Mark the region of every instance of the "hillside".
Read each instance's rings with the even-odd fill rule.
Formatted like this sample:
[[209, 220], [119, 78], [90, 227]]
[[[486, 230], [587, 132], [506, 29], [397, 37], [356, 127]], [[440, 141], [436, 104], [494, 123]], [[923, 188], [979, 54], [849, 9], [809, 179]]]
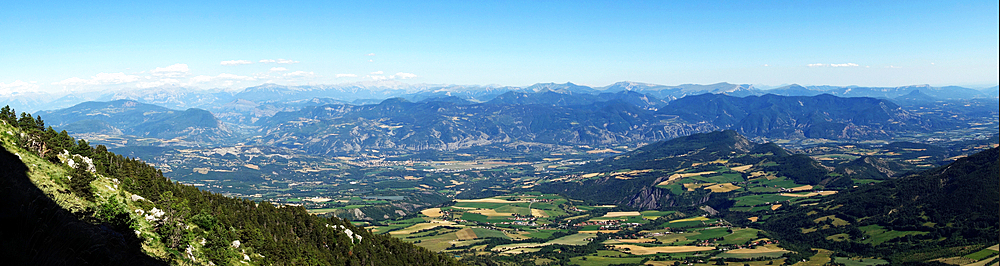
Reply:
[[693, 134], [692, 135], [650, 144], [633, 151], [580, 166], [572, 170], [573, 175], [563, 176], [550, 182], [543, 183], [536, 189], [548, 193], [557, 193], [602, 204], [620, 204], [642, 209], [656, 209], [678, 206], [695, 206], [706, 204], [723, 209], [732, 205], [731, 198], [747, 195], [779, 192], [777, 183], [789, 189], [802, 186], [835, 188], [844, 187], [851, 184], [850, 179], [834, 174], [806, 155], [791, 154], [774, 144], [755, 144], [732, 130]]
[[775, 237], [801, 247], [823, 248], [845, 252], [853, 255], [891, 258], [895, 263], [911, 261], [924, 261], [930, 259], [959, 255], [997, 244], [996, 234], [1000, 227], [997, 206], [1000, 200], [1000, 150], [993, 148], [958, 160], [950, 164], [907, 177], [853, 188], [829, 197], [815, 205], [788, 208], [763, 221], [762, 228], [774, 233]]
[[343, 265], [429, 265], [456, 264], [452, 259], [385, 235], [375, 234], [341, 219], [312, 216], [301, 207], [284, 206], [227, 197], [174, 182], [164, 177], [160, 171], [140, 161], [108, 152], [105, 146], [91, 147], [86, 141], [73, 139], [67, 135], [48, 135], [43, 121], [24, 113], [18, 118], [6, 108], [0, 116], [0, 129], [4, 151], [0, 152], [4, 168], [2, 187], [3, 203], [0, 208], [6, 226], [0, 232], [4, 239], [3, 258], [18, 258], [23, 264], [76, 264], [85, 263], [105, 264], [293, 265], [310, 264]]

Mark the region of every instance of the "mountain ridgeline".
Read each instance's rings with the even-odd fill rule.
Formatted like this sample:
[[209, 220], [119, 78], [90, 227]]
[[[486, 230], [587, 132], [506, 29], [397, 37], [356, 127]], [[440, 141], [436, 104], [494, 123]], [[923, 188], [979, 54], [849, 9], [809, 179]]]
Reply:
[[716, 94], [704, 94], [677, 99], [658, 113], [676, 115], [689, 122], [707, 122], [721, 128], [732, 129], [744, 135], [783, 138], [871, 139], [891, 136], [894, 131], [908, 129], [924, 129], [932, 127], [931, 122], [916, 115], [903, 110], [891, 101], [872, 98], [842, 98], [826, 94], [815, 96], [780, 96], [771, 94], [762, 96], [750, 96], [742, 98]]
[[[204, 144], [239, 143], [280, 146], [320, 155], [339, 155], [374, 150], [389, 154], [433, 150], [453, 151], [484, 146], [507, 149], [524, 144], [556, 146], [577, 145], [605, 146], [616, 145], [638, 145], [701, 132], [731, 129], [750, 138], [865, 140], [890, 138], [902, 131], [915, 132], [954, 129], [963, 126], [946, 116], [921, 114], [905, 110], [886, 98], [869, 98], [856, 96], [902, 97], [907, 102], [926, 91], [941, 94], [953, 91], [960, 97], [990, 97], [977, 91], [960, 88], [904, 87], [893, 88], [787, 87], [765, 91], [746, 84], [727, 84], [665, 86], [631, 82], [620, 82], [599, 89], [570, 83], [561, 84], [547, 83], [525, 87], [451, 86], [428, 88], [396, 84], [386, 87], [358, 86], [301, 86], [291, 87], [268, 84], [249, 88], [236, 94], [211, 93], [200, 99], [190, 92], [172, 94], [168, 89], [151, 95], [116, 94], [113, 98], [137, 99], [82, 103], [70, 108], [42, 113], [54, 126], [81, 134], [131, 135], [143, 138], [173, 139]], [[173, 108], [189, 108], [185, 112], [140, 102], [156, 103]], [[872, 94], [863, 92], [894, 91], [889, 94]], [[809, 96], [783, 96], [766, 93], [778, 93]]]
[[905, 111], [890, 101], [870, 98], [844, 98], [828, 95], [797, 97], [771, 95], [738, 97], [716, 94], [704, 94], [682, 98], [665, 105], [658, 99], [633, 92], [622, 92], [601, 97], [591, 95], [563, 94], [547, 91], [534, 94], [508, 92], [486, 103], [459, 103], [442, 101], [412, 102], [397, 98], [374, 105], [359, 106], [340, 104], [306, 107], [299, 111], [281, 112], [257, 122], [259, 138], [257, 144], [282, 146], [321, 154], [341, 154], [373, 149], [388, 152], [396, 151], [453, 150], [486, 145], [507, 145], [524, 142], [558, 145], [624, 145], [653, 142], [696, 133], [730, 128], [749, 137], [784, 138], [817, 138], [863, 140], [889, 137], [902, 130], [925, 130], [957, 127], [957, 124], [928, 119]]

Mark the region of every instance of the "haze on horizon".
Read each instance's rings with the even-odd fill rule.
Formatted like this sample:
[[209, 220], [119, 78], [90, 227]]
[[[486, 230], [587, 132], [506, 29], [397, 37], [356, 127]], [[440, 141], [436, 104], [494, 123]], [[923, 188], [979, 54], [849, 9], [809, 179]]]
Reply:
[[0, 12], [0, 37], [0, 95], [21, 92], [57, 92], [149, 88], [169, 86], [236, 89], [268, 83], [287, 85], [328, 84], [393, 80], [407, 83], [524, 86], [536, 83], [567, 82], [599, 87], [623, 80], [666, 85], [728, 83], [776, 85], [785, 84], [851, 86], [958, 85], [976, 87], [995, 86], [1000, 76], [998, 65], [998, 5], [997, 1], [843, 2], [736, 2], [722, 1], [679, 3], [654, 1], [626, 2], [466, 2], [458, 1], [359, 3], [314, 2], [289, 4], [280, 2], [251, 3], [183, 1], [137, 5], [131, 2], [76, 3], [72, 2], [37, 3], [27, 2], [9, 3]]

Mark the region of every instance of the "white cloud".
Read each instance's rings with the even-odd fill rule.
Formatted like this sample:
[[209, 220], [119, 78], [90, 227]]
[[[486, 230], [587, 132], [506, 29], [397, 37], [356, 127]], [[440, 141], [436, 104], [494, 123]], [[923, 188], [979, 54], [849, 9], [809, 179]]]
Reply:
[[184, 64], [176, 64], [162, 68], [158, 67], [149, 72], [154, 76], [173, 77], [181, 77], [186, 75], [189, 71], [188, 65]]
[[367, 56], [375, 56], [375, 54], [374, 53], [371, 53], [367, 54]]
[[16, 92], [25, 92], [38, 90], [39, 86], [37, 82], [31, 81], [33, 82], [27, 82], [19, 80], [15, 80], [14, 82], [8, 84], [6, 83], [0, 82], [0, 95], [9, 94]]
[[229, 60], [227, 61], [223, 61], [219, 63], [222, 65], [228, 65], [226, 66], [233, 65], [245, 65], [252, 64], [252, 62], [248, 60]]
[[371, 72], [370, 75], [381, 75], [385, 73], [382, 71], [374, 71], [376, 72]]
[[385, 80], [389, 79], [390, 78], [382, 75], [368, 75], [364, 78], [369, 78], [376, 81]]
[[252, 81], [256, 79], [253, 77], [236, 75], [234, 74], [223, 73], [216, 76], [210, 76], [202, 75], [191, 78], [191, 83], [200, 83], [216, 81]]
[[286, 71], [289, 69], [282, 67], [274, 67], [269, 70], [272, 72], [277, 72]]
[[826, 64], [819, 63], [815, 64], [809, 64], [806, 66], [811, 67], [858, 67], [859, 65], [854, 63], [850, 63], [832, 64]]
[[889, 65], [891, 66], [887, 66], [884, 68], [890, 68], [895, 69], [902, 68], [898, 66]]
[[293, 72], [292, 72], [284, 74], [285, 77], [297, 77], [310, 76], [314, 75], [314, 72], [299, 71], [295, 71]]
[[162, 79], [154, 80], [150, 81], [140, 82], [136, 84], [136, 87], [141, 88], [151, 88], [164, 86], [169, 85], [177, 85], [181, 83], [178, 80], [169, 78], [166, 78]]
[[286, 59], [263, 59], [258, 61], [261, 63], [269, 63], [286, 64], [290, 64], [299, 63], [299, 61], [292, 60]]
[[768, 64], [763, 64], [764, 67], [770, 67], [770, 65]]
[[90, 81], [76, 77], [71, 77], [73, 78], [69, 78], [62, 81], [51, 83], [54, 85], [84, 85], [88, 83]]
[[99, 73], [89, 79], [84, 79], [75, 77], [51, 84], [56, 85], [73, 86], [78, 85], [103, 85], [120, 84], [134, 82], [140, 80], [140, 77], [133, 75], [128, 75], [120, 72], [118, 73]]
[[355, 74], [336, 74], [336, 78], [349, 77], [357, 77], [357, 75]]
[[406, 79], [413, 78], [417, 77], [417, 75], [410, 73], [399, 72], [394, 75], [394, 77], [401, 79]]

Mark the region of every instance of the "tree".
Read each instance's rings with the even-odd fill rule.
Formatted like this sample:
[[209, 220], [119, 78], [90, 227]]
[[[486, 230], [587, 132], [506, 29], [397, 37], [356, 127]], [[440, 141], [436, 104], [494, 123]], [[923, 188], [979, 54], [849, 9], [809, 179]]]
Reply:
[[76, 165], [70, 174], [70, 189], [75, 193], [88, 200], [94, 201], [94, 196], [90, 184], [90, 183], [97, 178], [89, 172], [84, 164], [81, 163]]

